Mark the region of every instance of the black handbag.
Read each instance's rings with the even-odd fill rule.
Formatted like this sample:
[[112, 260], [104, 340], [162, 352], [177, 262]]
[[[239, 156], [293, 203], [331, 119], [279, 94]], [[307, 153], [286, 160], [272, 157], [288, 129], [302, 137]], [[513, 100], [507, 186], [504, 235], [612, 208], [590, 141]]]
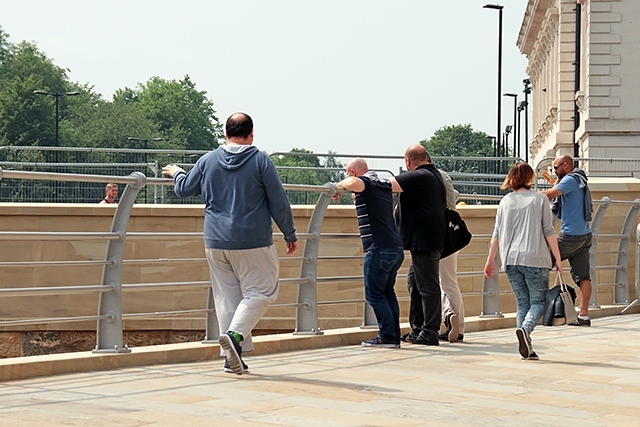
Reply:
[[441, 259], [451, 255], [467, 246], [471, 242], [472, 235], [467, 228], [466, 224], [457, 211], [448, 208], [446, 202], [446, 196], [447, 192], [444, 180], [439, 172], [433, 175], [437, 178], [441, 185], [442, 190], [443, 202], [445, 210], [445, 217], [446, 227], [442, 252], [441, 253]]
[[[574, 287], [564, 284], [560, 278], [561, 283], [553, 287], [547, 293], [545, 304], [545, 311], [543, 317], [543, 326], [557, 326], [569, 323], [575, 320], [576, 316], [574, 303], [577, 295]], [[566, 305], [565, 301], [569, 302]]]
[[444, 258], [464, 248], [470, 243], [472, 236], [467, 227], [466, 224], [457, 211], [445, 208], [446, 229], [443, 249], [441, 254], [441, 258]]

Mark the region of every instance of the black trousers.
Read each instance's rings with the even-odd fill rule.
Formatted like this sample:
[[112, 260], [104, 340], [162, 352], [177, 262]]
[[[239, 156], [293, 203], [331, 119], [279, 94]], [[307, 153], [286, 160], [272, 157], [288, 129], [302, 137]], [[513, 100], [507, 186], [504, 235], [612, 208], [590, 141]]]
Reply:
[[439, 281], [439, 264], [441, 251], [429, 251], [417, 250], [411, 251], [412, 261], [407, 277], [407, 281], [410, 298], [410, 307], [409, 322], [413, 332], [416, 336], [421, 335], [428, 340], [437, 340], [441, 322], [441, 293]]

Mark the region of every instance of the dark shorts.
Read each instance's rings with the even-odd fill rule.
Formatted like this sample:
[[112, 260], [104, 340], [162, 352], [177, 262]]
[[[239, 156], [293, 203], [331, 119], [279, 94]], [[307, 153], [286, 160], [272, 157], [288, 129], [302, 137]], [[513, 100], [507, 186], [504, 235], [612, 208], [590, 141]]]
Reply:
[[562, 260], [568, 259], [571, 267], [571, 272], [573, 280], [577, 284], [584, 280], [590, 280], [590, 258], [589, 254], [592, 242], [592, 234], [590, 233], [583, 235], [566, 235], [561, 232], [557, 236], [559, 248]]

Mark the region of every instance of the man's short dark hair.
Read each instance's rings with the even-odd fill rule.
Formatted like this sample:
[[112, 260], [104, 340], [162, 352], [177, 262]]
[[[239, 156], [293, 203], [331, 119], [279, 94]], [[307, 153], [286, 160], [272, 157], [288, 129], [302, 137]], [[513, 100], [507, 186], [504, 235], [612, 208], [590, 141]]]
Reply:
[[226, 134], [229, 138], [233, 137], [248, 138], [251, 133], [253, 129], [253, 122], [250, 116], [245, 113], [235, 113], [228, 118], [225, 126]]

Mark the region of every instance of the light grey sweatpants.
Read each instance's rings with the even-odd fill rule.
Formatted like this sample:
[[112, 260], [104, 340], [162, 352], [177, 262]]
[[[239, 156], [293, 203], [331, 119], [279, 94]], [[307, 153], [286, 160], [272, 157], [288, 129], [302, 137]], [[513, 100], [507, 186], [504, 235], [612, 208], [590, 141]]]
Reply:
[[206, 256], [209, 264], [216, 314], [218, 320], [220, 334], [231, 331], [241, 334], [244, 338], [241, 344], [244, 353], [253, 350], [251, 332], [272, 302], [276, 300], [278, 293], [278, 284], [279, 264], [276, 247], [272, 245], [266, 247], [240, 250], [206, 249]]

